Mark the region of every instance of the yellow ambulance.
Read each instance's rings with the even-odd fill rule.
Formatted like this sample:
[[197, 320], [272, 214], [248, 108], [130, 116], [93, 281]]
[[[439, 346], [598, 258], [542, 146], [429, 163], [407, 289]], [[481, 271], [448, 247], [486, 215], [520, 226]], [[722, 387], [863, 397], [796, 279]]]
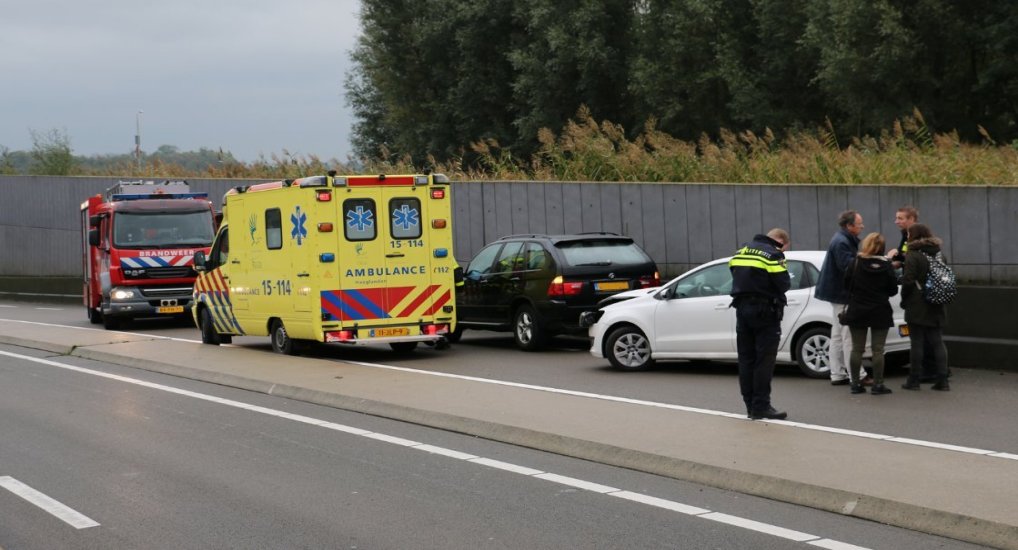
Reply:
[[224, 195], [223, 221], [208, 256], [200, 252], [195, 255], [196, 280], [192, 313], [205, 344], [231, 343], [233, 335], [269, 335], [274, 351], [293, 355], [303, 340], [344, 344], [388, 344], [396, 351], [411, 351], [421, 342], [444, 347], [455, 322], [454, 278], [457, 266], [453, 254], [449, 179], [442, 174], [337, 176], [332, 170], [326, 175], [237, 187]]

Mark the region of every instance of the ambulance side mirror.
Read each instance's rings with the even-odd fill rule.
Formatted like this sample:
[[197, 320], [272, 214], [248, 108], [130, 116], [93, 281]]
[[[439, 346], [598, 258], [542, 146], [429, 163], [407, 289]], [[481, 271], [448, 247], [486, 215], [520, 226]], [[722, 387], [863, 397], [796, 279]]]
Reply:
[[195, 271], [200, 272], [205, 272], [207, 268], [206, 264], [207, 260], [204, 251], [198, 251], [194, 254], [193, 261]]
[[455, 285], [458, 286], [462, 285], [464, 281], [464, 272], [462, 267], [456, 267], [453, 271]]
[[99, 229], [90, 229], [88, 232], [88, 243], [92, 246], [99, 246], [100, 242]]

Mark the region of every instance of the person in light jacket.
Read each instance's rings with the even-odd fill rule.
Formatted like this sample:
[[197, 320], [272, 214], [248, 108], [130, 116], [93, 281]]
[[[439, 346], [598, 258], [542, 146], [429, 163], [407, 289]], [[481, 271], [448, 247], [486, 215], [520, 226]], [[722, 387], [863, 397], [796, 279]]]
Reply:
[[868, 333], [870, 333], [874, 384], [870, 393], [877, 395], [893, 393], [884, 384], [884, 347], [889, 329], [894, 326], [893, 313], [889, 298], [897, 294], [898, 290], [894, 269], [890, 261], [884, 256], [886, 243], [885, 238], [879, 233], [869, 233], [861, 242], [858, 255], [846, 272], [845, 285], [849, 292], [848, 302], [844, 317], [845, 324], [849, 327], [852, 345], [850, 360], [850, 390], [852, 394], [866, 393], [866, 388], [861, 384], [860, 371]]

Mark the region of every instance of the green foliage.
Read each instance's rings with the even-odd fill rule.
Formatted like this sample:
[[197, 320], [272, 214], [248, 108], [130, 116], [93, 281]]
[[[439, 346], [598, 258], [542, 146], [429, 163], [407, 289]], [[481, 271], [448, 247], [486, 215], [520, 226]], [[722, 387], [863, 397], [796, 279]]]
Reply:
[[31, 174], [44, 175], [69, 175], [75, 167], [74, 157], [72, 151], [69, 138], [66, 133], [56, 129], [43, 133], [34, 130], [30, 130], [33, 147], [30, 153], [32, 161], [30, 168]]
[[[713, 140], [721, 139], [721, 128], [739, 127], [760, 134], [771, 128], [786, 134], [825, 126], [825, 142], [844, 144], [890, 127], [895, 119], [918, 108], [932, 127], [951, 129], [969, 143], [984, 140], [980, 128], [1006, 143], [1018, 137], [1018, 3], [989, 0], [870, 0], [517, 0], [362, 1], [362, 34], [354, 54], [355, 68], [347, 77], [348, 98], [357, 118], [354, 134], [355, 154], [364, 159], [408, 158], [418, 167], [447, 161], [481, 169], [500, 157], [525, 158], [547, 147], [538, 137], [543, 129], [559, 134], [581, 104], [597, 119], [612, 120], [631, 142], [644, 121], [654, 119], [656, 128], [680, 139], [697, 140], [704, 132]], [[476, 144], [495, 148], [497, 157], [479, 153]]]

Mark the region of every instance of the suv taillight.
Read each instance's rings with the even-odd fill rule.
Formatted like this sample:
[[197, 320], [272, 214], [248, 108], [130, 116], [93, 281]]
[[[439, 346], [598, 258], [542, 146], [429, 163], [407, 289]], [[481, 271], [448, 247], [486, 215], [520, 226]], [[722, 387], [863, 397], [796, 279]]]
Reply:
[[565, 282], [562, 276], [558, 276], [554, 278], [549, 286], [547, 293], [549, 297], [564, 296], [571, 296], [578, 295], [581, 293], [584, 283], [582, 282]]
[[641, 288], [657, 287], [661, 285], [660, 274], [656, 271], [652, 277], [648, 276], [643, 276], [639, 278]]

